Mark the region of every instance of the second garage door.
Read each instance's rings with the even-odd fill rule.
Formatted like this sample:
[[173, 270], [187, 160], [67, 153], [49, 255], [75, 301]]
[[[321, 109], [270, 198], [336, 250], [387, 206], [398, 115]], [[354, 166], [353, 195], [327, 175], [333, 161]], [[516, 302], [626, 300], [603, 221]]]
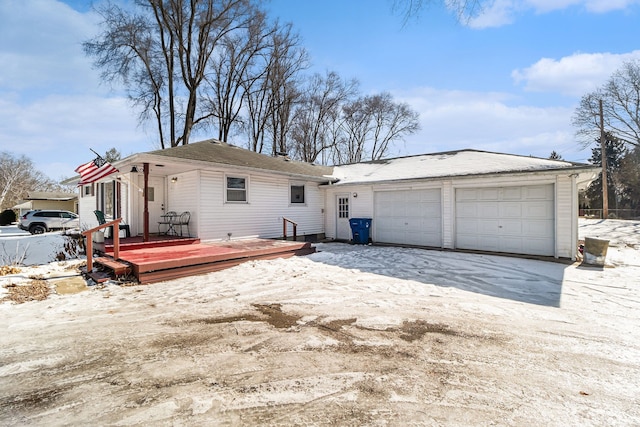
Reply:
[[540, 185], [536, 186], [522, 186], [491, 188], [456, 189], [456, 248], [469, 249], [524, 254], [551, 256], [555, 255], [554, 215], [554, 185]]
[[440, 189], [427, 189], [423, 190], [411, 190], [375, 192], [375, 213], [373, 221], [375, 242], [438, 247], [442, 246], [441, 192]]

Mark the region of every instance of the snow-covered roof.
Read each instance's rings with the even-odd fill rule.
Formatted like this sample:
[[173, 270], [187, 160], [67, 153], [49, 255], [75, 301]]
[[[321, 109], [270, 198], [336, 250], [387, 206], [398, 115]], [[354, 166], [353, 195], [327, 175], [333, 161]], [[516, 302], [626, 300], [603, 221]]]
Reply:
[[575, 169], [593, 169], [595, 166], [559, 160], [554, 160], [525, 156], [488, 152], [468, 149], [457, 151], [419, 155], [344, 165], [336, 166], [331, 177], [336, 180], [337, 185], [355, 184], [420, 179], [439, 178], [496, 174], [530, 172]]

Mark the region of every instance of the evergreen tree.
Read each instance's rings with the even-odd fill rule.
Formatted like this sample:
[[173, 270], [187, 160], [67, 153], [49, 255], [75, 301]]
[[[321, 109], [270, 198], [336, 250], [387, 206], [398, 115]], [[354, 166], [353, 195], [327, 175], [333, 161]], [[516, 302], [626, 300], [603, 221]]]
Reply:
[[[606, 144], [607, 178], [608, 200], [609, 208], [620, 208], [620, 197], [624, 192], [624, 186], [619, 179], [618, 172], [620, 169], [622, 159], [626, 154], [626, 149], [624, 143], [617, 139], [613, 138], [611, 134], [605, 133]], [[587, 189], [586, 193], [591, 208], [600, 208], [603, 206], [602, 199], [602, 172], [600, 172], [596, 180], [591, 183]], [[601, 145], [598, 143], [592, 150], [592, 155], [588, 162], [602, 167]]]
[[562, 156], [559, 154], [554, 150], [550, 153], [549, 159], [554, 160], [563, 160]]

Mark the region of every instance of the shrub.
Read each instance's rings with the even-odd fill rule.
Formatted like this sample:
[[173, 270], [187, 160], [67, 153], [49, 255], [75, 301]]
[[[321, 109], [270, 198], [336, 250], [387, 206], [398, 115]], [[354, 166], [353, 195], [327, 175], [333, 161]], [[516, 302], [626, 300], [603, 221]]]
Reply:
[[0, 226], [10, 225], [11, 224], [17, 220], [16, 212], [10, 209], [8, 209], [3, 211], [0, 214]]

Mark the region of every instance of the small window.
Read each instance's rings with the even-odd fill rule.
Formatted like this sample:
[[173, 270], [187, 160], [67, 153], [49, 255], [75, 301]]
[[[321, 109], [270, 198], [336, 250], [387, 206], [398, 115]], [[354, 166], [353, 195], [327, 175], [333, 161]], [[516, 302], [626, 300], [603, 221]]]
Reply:
[[155, 200], [155, 192], [154, 187], [148, 187], [147, 190], [147, 200], [150, 202], [154, 202]]
[[338, 200], [338, 217], [341, 218], [349, 218], [349, 198], [347, 197], [339, 197]]
[[60, 213], [59, 212], [51, 211], [41, 211], [36, 213], [32, 216], [37, 217], [54, 218], [58, 218], [60, 217]]
[[290, 187], [291, 201], [292, 204], [304, 204], [305, 202], [305, 189], [304, 185], [291, 185]]
[[83, 197], [86, 196], [93, 196], [94, 193], [93, 188], [93, 184], [83, 185]]
[[247, 202], [247, 195], [246, 178], [238, 177], [226, 177], [226, 202]]

